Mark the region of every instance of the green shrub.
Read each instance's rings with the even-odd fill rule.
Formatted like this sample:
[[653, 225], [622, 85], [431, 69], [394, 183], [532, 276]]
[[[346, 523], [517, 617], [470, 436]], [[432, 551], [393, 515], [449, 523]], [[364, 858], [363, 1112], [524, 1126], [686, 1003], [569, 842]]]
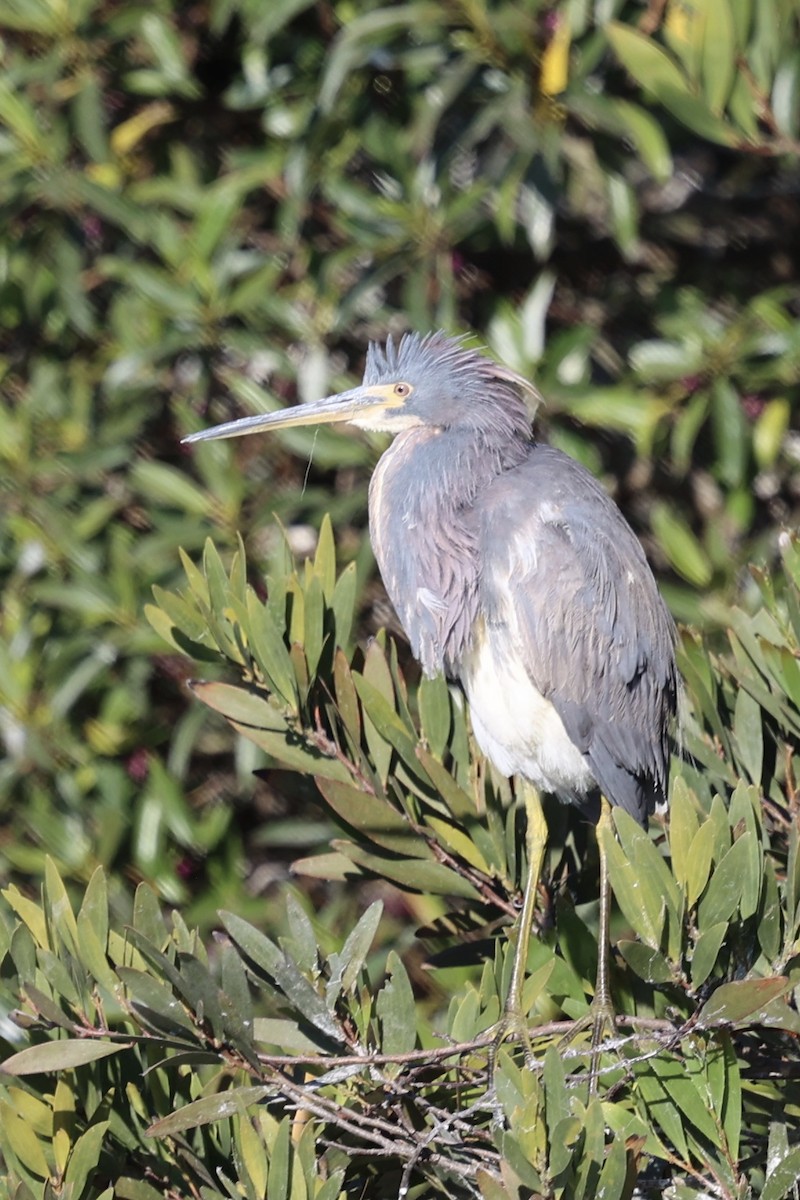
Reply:
[[[342, 940], [293, 893], [287, 895], [284, 935], [271, 939], [236, 913], [220, 913], [220, 933], [206, 946], [175, 911], [166, 923], [150, 888], [139, 886], [129, 925], [110, 919], [105, 874], [98, 868], [75, 915], [54, 865], [48, 865], [40, 904], [7, 888], [2, 947], [4, 984], [33, 1043], [4, 1063], [2, 1145], [17, 1196], [39, 1196], [49, 1177], [75, 1197], [190, 1189], [204, 1196], [276, 1197], [403, 1194], [496, 1197], [630, 1195], [634, 1186], [782, 1198], [798, 1177], [797, 1085], [789, 1068], [800, 1023], [793, 995], [799, 981], [800, 875], [794, 765], [786, 752], [796, 737], [795, 677], [800, 639], [800, 544], [785, 539], [788, 578], [759, 580], [764, 607], [755, 618], [737, 618], [728, 653], [713, 663], [690, 644], [693, 709], [686, 717], [686, 750], [696, 767], [676, 767], [669, 828], [648, 833], [615, 809], [616, 835], [607, 844], [616, 901], [614, 987], [620, 1033], [604, 1054], [599, 1097], [588, 1096], [588, 1034], [561, 1040], [588, 1011], [597, 954], [597, 905], [574, 902], [582, 881], [558, 885], [576, 843], [557, 809], [548, 860], [555, 917], [531, 944], [524, 993], [535, 1060], [506, 1040], [493, 1063], [490, 1048], [508, 985], [524, 846], [509, 785], [482, 768], [470, 739], [464, 710], [441, 680], [407, 687], [391, 644], [352, 651], [353, 569], [336, 576], [333, 542], [326, 524], [315, 558], [300, 571], [271, 577], [265, 604], [249, 584], [241, 551], [226, 570], [209, 542], [202, 572], [186, 559], [187, 588], [160, 594], [149, 619], [177, 649], [226, 660], [233, 682], [194, 683], [194, 694], [265, 751], [270, 763], [313, 778], [338, 835], [329, 852], [295, 862], [294, 873], [335, 881], [382, 879], [396, 888], [440, 898], [422, 937], [437, 984], [417, 993], [397, 951], [374, 947], [383, 905], [371, 903]], [[765, 761], [785, 764], [762, 781]]]

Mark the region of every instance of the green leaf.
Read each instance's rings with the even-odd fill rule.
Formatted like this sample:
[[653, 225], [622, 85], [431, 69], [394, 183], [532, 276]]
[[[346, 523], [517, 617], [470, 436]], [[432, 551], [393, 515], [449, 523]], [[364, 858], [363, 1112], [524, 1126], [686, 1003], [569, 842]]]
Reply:
[[325, 1036], [337, 1044], [341, 1042], [342, 1032], [336, 1021], [329, 1013], [325, 1003], [317, 991], [301, 972], [297, 964], [254, 927], [233, 913], [221, 911], [219, 915], [224, 928], [234, 942], [244, 954], [250, 968], [257, 975], [278, 987], [299, 1013]]
[[646, 110], [625, 100], [612, 98], [609, 102], [624, 127], [646, 166], [657, 181], [665, 182], [672, 177], [673, 165], [669, 144], [662, 127]]
[[468, 831], [451, 822], [429, 814], [425, 817], [426, 825], [430, 827], [436, 835], [439, 843], [458, 856], [475, 869], [487, 875], [491, 875], [491, 869], [480, 850], [471, 837]]
[[712, 112], [719, 115], [723, 112], [729, 98], [737, 71], [735, 29], [729, 0], [704, 0], [704, 21], [702, 55], [702, 78], [704, 95]]
[[697, 1029], [708, 1029], [720, 1025], [735, 1025], [746, 1021], [750, 1024], [758, 1024], [760, 1015], [765, 1006], [787, 992], [792, 985], [790, 980], [784, 977], [766, 979], [753, 979], [726, 983], [717, 988], [701, 1009], [696, 1022]]
[[474, 822], [477, 814], [476, 801], [457, 782], [451, 773], [423, 746], [419, 745], [416, 749], [416, 754], [426, 773], [431, 780], [450, 813], [457, 821]]
[[314, 559], [314, 574], [319, 579], [326, 604], [330, 606], [333, 600], [336, 583], [336, 555], [332, 524], [330, 514], [325, 512], [320, 526], [316, 551]]
[[618, 807], [613, 809], [614, 823], [627, 858], [638, 874], [648, 909], [654, 915], [661, 910], [662, 901], [666, 909], [670, 936], [670, 951], [675, 957], [679, 953], [682, 906], [682, 897], [667, 863], [647, 832], [626, 812]]
[[624, 1141], [621, 1137], [617, 1135], [611, 1144], [602, 1170], [596, 1195], [603, 1200], [620, 1200], [625, 1192], [628, 1175], [628, 1164]]
[[654, 504], [651, 513], [651, 520], [654, 531], [671, 564], [678, 573], [689, 582], [698, 587], [707, 587], [712, 580], [712, 567], [706, 554], [700, 543], [684, 520], [670, 507], [663, 503]]
[[152, 1123], [146, 1132], [149, 1137], [166, 1137], [242, 1113], [268, 1096], [271, 1089], [267, 1086], [243, 1086], [226, 1090], [220, 1093], [204, 1097], [180, 1108], [168, 1115]]
[[336, 702], [341, 718], [355, 748], [360, 748], [361, 738], [361, 726], [360, 707], [350, 667], [344, 654], [341, 650], [337, 650], [334, 660], [334, 678]]
[[348, 784], [318, 778], [317, 785], [324, 798], [336, 814], [356, 831], [378, 845], [395, 852], [425, 859], [432, 859], [433, 855], [428, 845], [407, 819], [386, 801]]
[[[418, 775], [420, 770], [416, 753], [416, 738], [407, 728], [393, 707], [385, 698], [365, 677], [354, 674], [353, 678], [358, 695], [362, 703], [366, 726], [367, 738], [374, 759], [377, 750], [382, 757], [385, 753], [385, 749], [393, 749], [397, 751], [404, 765]], [[372, 740], [370, 740], [370, 723], [373, 727]], [[379, 747], [376, 738], [380, 743]]]
[[750, 779], [756, 784], [760, 784], [762, 776], [764, 747], [761, 709], [759, 703], [743, 688], [738, 690], [735, 706], [733, 730], [736, 740], [739, 758]]
[[693, 988], [700, 987], [710, 975], [716, 962], [727, 933], [728, 927], [728, 921], [721, 922], [704, 927], [697, 939], [692, 956], [691, 965], [691, 976]]
[[276, 622], [270, 607], [261, 603], [252, 589], [248, 588], [246, 594], [247, 632], [252, 653], [267, 678], [284, 701], [296, 712], [297, 706], [297, 685], [290, 655], [285, 643], [282, 631]]
[[545, 1055], [542, 1079], [544, 1087], [546, 1120], [549, 1137], [552, 1143], [555, 1131], [571, 1115], [564, 1062], [555, 1045], [550, 1045]]
[[207, 518], [210, 514], [213, 502], [211, 496], [183, 474], [174, 468], [163, 463], [141, 459], [134, 465], [130, 475], [131, 485], [148, 497], [149, 503], [159, 503], [178, 509], [197, 518]]
[[673, 971], [661, 952], [639, 942], [621, 939], [617, 942], [617, 948], [625, 960], [637, 976], [645, 982], [653, 984], [665, 984], [673, 981]]
[[420, 682], [417, 695], [422, 733], [427, 740], [433, 754], [441, 760], [447, 747], [451, 726], [451, 703], [448, 685], [443, 675], [438, 675], [432, 678], [424, 676]]
[[288, 892], [286, 898], [286, 911], [290, 934], [289, 938], [280, 938], [281, 944], [290, 954], [301, 971], [308, 974], [316, 973], [318, 966], [319, 952], [312, 924], [296, 896]]
[[661, 931], [663, 926], [665, 907], [655, 885], [642, 888], [642, 878], [636, 867], [629, 861], [614, 835], [613, 829], [606, 825], [598, 828], [598, 836], [602, 841], [608, 864], [610, 882], [620, 908], [633, 929], [647, 945], [656, 950], [660, 949]]
[[698, 820], [691, 793], [682, 777], [678, 776], [673, 781], [669, 813], [669, 839], [672, 869], [675, 878], [681, 886], [685, 888], [690, 860], [690, 850], [691, 844], [698, 830]]
[[253, 690], [228, 684], [214, 682], [192, 681], [190, 685], [194, 695], [206, 705], [218, 712], [232, 722], [257, 728], [264, 728], [283, 732], [287, 728], [285, 720], [263, 695]]
[[761, 1195], [761, 1200], [783, 1200], [796, 1186], [800, 1173], [800, 1145], [788, 1149], [784, 1155], [777, 1161], [770, 1156], [769, 1161], [769, 1171]]
[[46, 1180], [50, 1178], [51, 1172], [41, 1141], [28, 1123], [24, 1120], [4, 1101], [0, 1101], [0, 1121], [2, 1121], [2, 1137], [24, 1167], [34, 1175]]
[[301, 1032], [296, 1022], [287, 1019], [255, 1017], [253, 1021], [253, 1040], [260, 1045], [276, 1046], [284, 1053], [293, 1053], [304, 1055], [319, 1053], [319, 1045]]
[[336, 841], [334, 846], [349, 857], [357, 865], [397, 884], [406, 890], [475, 899], [479, 895], [474, 886], [453, 870], [435, 861], [382, 857], [365, 851], [360, 847], [346, 842]]
[[680, 91], [691, 96], [688, 83], [679, 67], [669, 55], [651, 39], [629, 26], [612, 20], [606, 25], [605, 32], [614, 50], [626, 69], [644, 89], [659, 97]]
[[94, 1124], [76, 1140], [68, 1160], [65, 1175], [65, 1184], [74, 1197], [80, 1197], [87, 1182], [97, 1168], [110, 1122], [102, 1121]]
[[81, 1039], [62, 1039], [30, 1047], [16, 1053], [2, 1063], [2, 1070], [8, 1074], [18, 1076], [72, 1069], [98, 1060], [131, 1048], [132, 1043], [120, 1042], [110, 1042], [99, 1040]]
[[715, 838], [715, 830], [712, 822], [708, 819], [700, 826], [691, 843], [688, 854], [686, 887], [687, 903], [688, 908], [693, 907], [705, 888], [709, 877], [713, 855]]
[[737, 908], [747, 885], [754, 844], [754, 836], [750, 833], [745, 833], [737, 840], [720, 861], [712, 875], [706, 892], [700, 903], [698, 911], [698, 921], [701, 931], [709, 926], [730, 920]]
[[706, 1100], [698, 1088], [695, 1078], [687, 1072], [686, 1065], [678, 1059], [668, 1059], [660, 1056], [653, 1059], [653, 1067], [668, 1094], [691, 1124], [697, 1130], [715, 1146], [719, 1146], [719, 1134], [717, 1126], [709, 1112]]
[[41, 907], [23, 895], [15, 885], [11, 884], [0, 893], [11, 909], [16, 913], [33, 936], [38, 946], [45, 949], [49, 948], [50, 944], [48, 936], [46, 919]]
[[416, 1043], [416, 1010], [413, 991], [402, 961], [394, 951], [390, 951], [387, 960], [388, 979], [378, 994], [376, 1004], [376, 1012], [381, 1024], [381, 1049], [384, 1054], [403, 1054], [412, 1050]]
[[331, 975], [327, 987], [327, 997], [329, 1005], [333, 1003], [339, 993], [347, 994], [355, 987], [378, 928], [383, 912], [383, 904], [379, 899], [371, 903], [348, 936], [339, 955], [331, 955]]

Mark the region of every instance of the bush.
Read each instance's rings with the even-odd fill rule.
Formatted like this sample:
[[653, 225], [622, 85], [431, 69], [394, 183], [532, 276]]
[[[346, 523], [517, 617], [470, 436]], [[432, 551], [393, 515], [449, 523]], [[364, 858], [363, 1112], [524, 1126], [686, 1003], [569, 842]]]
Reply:
[[[630, 1195], [635, 1184], [687, 1195], [697, 1186], [727, 1198], [750, 1192], [777, 1200], [792, 1190], [800, 1165], [792, 1111], [799, 1097], [789, 1069], [800, 1021], [793, 999], [799, 981], [800, 879], [797, 825], [785, 803], [797, 787], [789, 747], [797, 733], [796, 654], [800, 640], [800, 543], [785, 541], [788, 580], [761, 578], [762, 612], [737, 619], [728, 654], [712, 665], [690, 642], [691, 680], [702, 680], [685, 736], [699, 779], [681, 771], [674, 783], [669, 829], [647, 834], [623, 812], [614, 810], [617, 839], [607, 841], [617, 913], [614, 988], [621, 1036], [604, 1053], [599, 1097], [588, 1095], [586, 1033], [565, 1047], [562, 1039], [587, 1012], [597, 956], [597, 908], [559, 885], [575, 846], [555, 819], [549, 860], [556, 919], [530, 947], [524, 995], [535, 1061], [506, 1041], [493, 1063], [489, 1050], [508, 986], [513, 947], [505, 928], [517, 908], [521, 841], [510, 787], [481, 769], [460, 705], [439, 679], [408, 690], [393, 650], [374, 641], [365, 655], [348, 649], [353, 617], [353, 570], [336, 577], [329, 525], [304, 572], [270, 578], [266, 603], [259, 602], [239, 553], [227, 573], [209, 543], [202, 573], [187, 560], [187, 589], [161, 595], [149, 619], [178, 649], [223, 655], [241, 681], [194, 683], [195, 694], [285, 768], [313, 777], [338, 835], [330, 852], [297, 861], [296, 874], [336, 881], [376, 878], [440, 900], [422, 936], [438, 981], [417, 993], [396, 950], [373, 951], [383, 905], [372, 902], [342, 942], [290, 892], [284, 936], [270, 939], [236, 913], [220, 913], [221, 931], [207, 947], [175, 911], [170, 928], [147, 884], [138, 888], [129, 926], [110, 921], [105, 874], [97, 868], [76, 916], [53, 864], [47, 866], [41, 905], [9, 887], [4, 898], [19, 920], [3, 927], [7, 982], [35, 1043], [5, 1061], [4, 1114], [0, 1139], [21, 1196], [37, 1195], [48, 1176], [75, 1195], [149, 1195], [154, 1189], [233, 1197], [440, 1194], [451, 1196]], [[775, 773], [761, 800], [767, 761]]]

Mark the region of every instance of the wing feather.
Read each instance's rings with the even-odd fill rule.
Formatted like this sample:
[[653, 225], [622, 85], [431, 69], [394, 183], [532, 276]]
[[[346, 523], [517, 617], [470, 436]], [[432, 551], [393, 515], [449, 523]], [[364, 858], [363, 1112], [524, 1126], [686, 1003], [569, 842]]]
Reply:
[[536, 446], [527, 462], [502, 477], [485, 493], [480, 512], [481, 605], [490, 623], [503, 627], [535, 687], [553, 703], [571, 740], [585, 756], [602, 793], [641, 821], [666, 797], [669, 759], [669, 727], [676, 707], [675, 631], [639, 542], [617, 508], [594, 478], [578, 463], [550, 447]]

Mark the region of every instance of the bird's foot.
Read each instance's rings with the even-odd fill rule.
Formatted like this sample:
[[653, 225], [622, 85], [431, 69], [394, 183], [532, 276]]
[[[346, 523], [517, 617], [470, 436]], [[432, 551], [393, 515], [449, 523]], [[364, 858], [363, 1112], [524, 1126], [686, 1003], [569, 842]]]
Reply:
[[493, 1070], [498, 1053], [504, 1042], [513, 1041], [522, 1047], [526, 1064], [529, 1068], [537, 1064], [528, 1028], [528, 1024], [524, 1014], [519, 1007], [508, 1004], [502, 1017], [494, 1028], [492, 1041], [490, 1047], [490, 1074]]
[[525, 1016], [521, 1009], [508, 1002], [500, 1020], [490, 1029], [491, 1039], [488, 1049], [487, 1074], [487, 1091], [482, 1103], [482, 1107], [491, 1109], [499, 1122], [504, 1121], [504, 1110], [498, 1092], [498, 1080], [502, 1067], [500, 1052], [508, 1042], [522, 1049], [525, 1066], [531, 1070], [542, 1064], [536, 1060]]
[[606, 1038], [614, 1039], [617, 1031], [615, 1009], [609, 996], [601, 994], [595, 996], [587, 1014], [576, 1022], [571, 1030], [561, 1039], [560, 1046], [567, 1046], [587, 1030], [591, 1030], [590, 1054], [589, 1091], [590, 1097], [597, 1095], [601, 1061]]

